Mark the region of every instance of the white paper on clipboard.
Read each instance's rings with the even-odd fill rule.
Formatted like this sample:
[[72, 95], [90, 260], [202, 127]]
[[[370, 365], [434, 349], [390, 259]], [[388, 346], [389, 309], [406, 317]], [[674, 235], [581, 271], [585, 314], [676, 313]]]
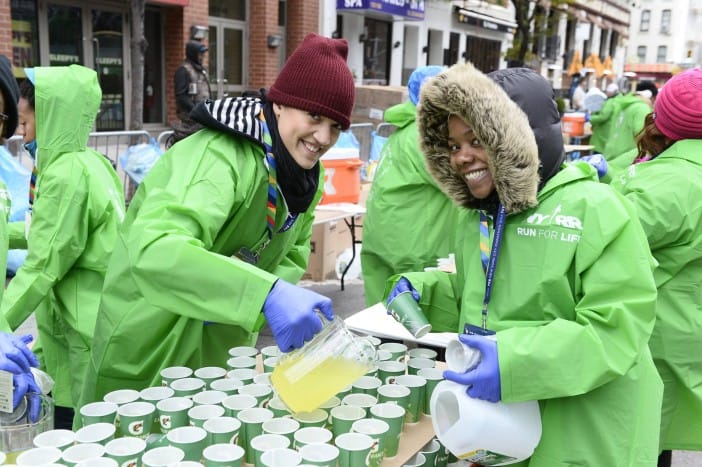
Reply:
[[350, 316], [345, 319], [346, 326], [351, 330], [360, 334], [366, 334], [384, 338], [420, 343], [431, 346], [445, 348], [449, 341], [456, 339], [457, 333], [444, 332], [440, 333], [434, 333], [430, 332], [421, 338], [416, 338], [398, 322], [391, 316], [387, 314], [387, 311], [383, 303], [378, 303], [372, 306]]

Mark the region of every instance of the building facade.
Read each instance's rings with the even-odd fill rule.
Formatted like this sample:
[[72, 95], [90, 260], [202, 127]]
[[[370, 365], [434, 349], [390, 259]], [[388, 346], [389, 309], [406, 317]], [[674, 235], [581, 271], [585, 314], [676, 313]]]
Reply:
[[[0, 52], [12, 58], [18, 79], [24, 76], [23, 67], [80, 64], [96, 69], [103, 91], [103, 103], [97, 122], [97, 131], [129, 129], [132, 102], [131, 79], [133, 67], [131, 61], [134, 2], [145, 2], [144, 35], [146, 40], [143, 95], [143, 120], [145, 130], [169, 127], [176, 118], [172, 76], [184, 57], [185, 42], [193, 37], [201, 40], [210, 47], [205, 59], [214, 98], [269, 86], [287, 57], [309, 32], [314, 31], [329, 37], [343, 37], [349, 41], [349, 64], [358, 85], [405, 85], [412, 70], [421, 65], [448, 65], [469, 60], [485, 73], [508, 66], [505, 54], [511, 46], [516, 26], [514, 8], [508, 0], [73, 0], [0, 0]], [[612, 58], [612, 76], [619, 74], [624, 66], [629, 13], [625, 0], [577, 0], [553, 6], [548, 2], [530, 3], [547, 20], [535, 26], [543, 32], [531, 49], [526, 65], [538, 70], [551, 81], [556, 91], [569, 86], [566, 70], [575, 50], [585, 57], [591, 54]]]

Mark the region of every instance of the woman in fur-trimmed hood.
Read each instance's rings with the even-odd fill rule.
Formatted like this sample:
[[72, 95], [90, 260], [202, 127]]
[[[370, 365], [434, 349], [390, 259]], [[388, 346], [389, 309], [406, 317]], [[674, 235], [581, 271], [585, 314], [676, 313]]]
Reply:
[[[662, 387], [647, 346], [655, 319], [655, 288], [652, 272], [653, 263], [640, 225], [630, 205], [607, 185], [598, 183], [596, 170], [586, 163], [563, 164], [563, 146], [557, 110], [548, 81], [529, 69], [506, 69], [484, 75], [469, 64], [454, 66], [428, 82], [422, 91], [418, 113], [420, 139], [429, 169], [443, 190], [467, 212], [465, 224], [459, 229], [456, 256], [457, 274], [436, 272], [408, 273], [392, 278], [386, 290], [391, 297], [403, 284], [418, 291], [420, 304], [426, 313], [460, 313], [459, 334], [466, 324], [486, 328], [496, 333], [496, 342], [462, 334], [463, 342], [482, 351], [480, 365], [465, 373], [445, 372], [445, 378], [467, 386], [469, 396], [496, 402], [539, 400], [543, 432], [534, 454], [520, 465], [547, 467], [572, 465], [655, 466], [658, 452], [658, 426]], [[487, 231], [491, 247], [481, 251], [481, 231]], [[485, 274], [495, 274], [488, 295]], [[480, 452], [468, 460], [478, 463], [485, 459]], [[492, 268], [489, 260], [499, 253], [499, 259]], [[502, 235], [495, 235], [495, 227], [501, 225]]]

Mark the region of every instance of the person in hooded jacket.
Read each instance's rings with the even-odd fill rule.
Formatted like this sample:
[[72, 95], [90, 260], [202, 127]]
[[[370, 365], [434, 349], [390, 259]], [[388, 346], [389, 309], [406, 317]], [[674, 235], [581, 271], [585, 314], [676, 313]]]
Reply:
[[86, 145], [99, 109], [102, 94], [95, 71], [79, 65], [65, 67], [41, 67], [25, 69], [28, 79], [21, 83], [20, 89], [18, 134], [23, 136], [25, 147], [36, 163], [30, 188], [30, 212], [25, 223], [14, 223], [15, 235], [11, 236], [10, 247], [25, 247], [28, 252], [26, 259], [8, 286], [0, 309], [12, 330], [17, 329], [34, 311], [42, 350], [38, 354], [42, 368], [55, 380], [52, 395], [56, 406], [55, 423], [57, 427], [70, 428], [89, 357], [95, 321], [108, 259], [113, 249], [119, 225], [124, 217], [125, 205], [122, 185], [114, 169], [106, 157]]
[[665, 387], [660, 432], [662, 453], [659, 466], [671, 466], [670, 450], [702, 450], [702, 363], [698, 349], [702, 333], [702, 302], [699, 291], [702, 287], [702, 146], [702, 70], [694, 69], [676, 75], [664, 85], [654, 103], [654, 112], [648, 115], [644, 129], [639, 139], [639, 161], [612, 181], [611, 185], [624, 194], [634, 205], [646, 233], [651, 250], [659, 265], [654, 274], [658, 289], [657, 320], [649, 345]]
[[211, 91], [207, 71], [203, 65], [202, 61], [204, 54], [209, 49], [206, 45], [196, 40], [189, 40], [186, 44], [184, 61], [179, 65], [174, 75], [174, 88], [176, 103], [177, 115], [181, 122], [187, 126], [192, 126], [194, 122], [189, 116], [190, 111], [199, 103], [211, 97]]
[[[408, 80], [409, 101], [391, 107], [384, 112], [385, 121], [398, 127], [385, 144], [379, 164], [375, 173], [366, 205], [367, 210], [363, 223], [363, 245], [361, 256], [366, 302], [369, 306], [382, 301], [386, 279], [394, 274], [407, 271], [422, 271], [426, 267], [436, 267], [438, 258], [446, 257], [454, 251], [454, 239], [457, 226], [459, 210], [439, 188], [427, 171], [422, 153], [419, 148], [416, 121], [416, 106], [421, 85], [429, 78], [445, 69], [439, 66], [423, 66], [413, 71]], [[453, 330], [456, 325], [456, 320], [441, 324], [448, 316], [438, 314], [432, 322], [434, 330]], [[418, 221], [422, 216], [431, 216], [431, 223]]]
[[[31, 367], [38, 367], [39, 363], [36, 357], [27, 345], [34, 340], [31, 334], [17, 336], [9, 332], [11, 328], [4, 317], [0, 313], [0, 369], [12, 373], [13, 385], [13, 410], [17, 410], [22, 400], [29, 393], [27, 400], [28, 413], [31, 422], [36, 422], [40, 417], [41, 402], [38, 397], [30, 395], [40, 392], [39, 388], [31, 371]], [[19, 89], [12, 71], [12, 64], [6, 56], [0, 54], [0, 143], [5, 144], [5, 139], [14, 135], [18, 122], [18, 111]], [[7, 256], [9, 242], [7, 221], [10, 211], [10, 198], [4, 182], [0, 181], [0, 275], [3, 285], [0, 289], [0, 301], [4, 292]]]
[[[430, 171], [444, 191], [467, 211], [459, 232], [455, 274], [409, 273], [392, 277], [387, 286], [389, 298], [404, 290], [410, 290], [425, 310], [454, 308], [460, 312], [459, 339], [482, 353], [479, 365], [464, 373], [444, 372], [445, 378], [468, 386], [468, 396], [494, 402], [540, 401], [543, 432], [532, 456], [520, 465], [544, 467], [572, 465], [651, 466], [656, 464], [662, 386], [647, 345], [655, 320], [656, 291], [652, 271], [655, 265], [633, 207], [608, 185], [599, 183], [595, 168], [582, 161], [563, 165], [565, 156], [559, 116], [550, 84], [530, 68], [511, 68], [484, 75], [469, 64], [456, 65], [429, 81], [422, 90], [418, 112], [419, 139]], [[479, 334], [495, 333], [493, 341]], [[464, 334], [464, 323], [474, 332]], [[480, 464], [480, 455], [471, 461]]]
[[125, 388], [141, 389], [160, 384], [160, 370], [169, 366], [226, 366], [229, 347], [255, 344], [260, 328], [267, 322], [280, 349], [285, 352], [300, 347], [322, 328], [322, 319], [334, 319], [331, 299], [294, 284], [301, 278], [308, 264], [314, 210], [322, 195], [324, 173], [319, 160], [335, 143], [341, 131], [349, 128], [355, 93], [354, 79], [346, 62], [349, 47], [345, 39], [329, 39], [313, 33], [307, 35], [285, 64], [271, 88], [259, 97], [250, 96], [202, 102], [191, 114], [204, 128], [172, 145], [144, 179], [131, 202], [108, 268], [96, 329], [91, 363], [83, 394], [84, 403], [99, 400], [109, 391]]

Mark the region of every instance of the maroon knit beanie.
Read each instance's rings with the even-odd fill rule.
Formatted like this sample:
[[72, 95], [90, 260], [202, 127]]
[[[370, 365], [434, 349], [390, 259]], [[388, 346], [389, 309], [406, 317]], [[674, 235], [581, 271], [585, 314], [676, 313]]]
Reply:
[[355, 96], [355, 86], [352, 74], [346, 62], [348, 51], [348, 45], [346, 39], [330, 39], [311, 32], [296, 49], [286, 62], [268, 93], [268, 97], [272, 102], [325, 116], [340, 124], [345, 131], [349, 127]]
[[659, 92], [654, 104], [654, 122], [656, 126], [664, 135], [673, 140], [690, 139], [702, 139], [702, 69], [692, 69], [679, 74], [668, 80]]

